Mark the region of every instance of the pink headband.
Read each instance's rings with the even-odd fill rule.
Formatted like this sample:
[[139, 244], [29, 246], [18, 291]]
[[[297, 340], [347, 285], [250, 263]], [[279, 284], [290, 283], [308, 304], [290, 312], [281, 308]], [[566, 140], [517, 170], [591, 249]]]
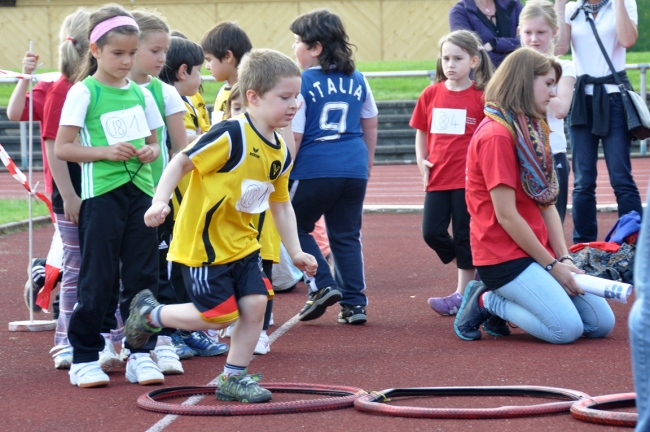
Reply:
[[123, 26], [132, 26], [139, 30], [139, 28], [136, 22], [133, 18], [125, 16], [116, 16], [101, 22], [94, 27], [90, 35], [90, 42], [93, 43], [110, 31], [118, 27]]

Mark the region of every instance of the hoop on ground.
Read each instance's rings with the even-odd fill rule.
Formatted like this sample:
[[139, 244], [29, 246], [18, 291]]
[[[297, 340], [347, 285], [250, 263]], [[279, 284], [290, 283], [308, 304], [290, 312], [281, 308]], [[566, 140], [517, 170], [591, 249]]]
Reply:
[[[376, 414], [401, 417], [451, 419], [486, 419], [526, 417], [568, 412], [576, 400], [590, 398], [587, 394], [569, 389], [538, 386], [482, 386], [477, 387], [423, 387], [388, 389], [361, 396], [354, 403], [355, 408], [361, 411]], [[381, 402], [387, 402], [393, 397], [407, 397], [409, 396], [531, 396], [536, 397], [570, 399], [568, 401], [554, 402], [523, 406], [505, 406], [493, 408], [429, 408], [405, 406], [392, 406]]]
[[619, 394], [604, 395], [581, 400], [574, 403], [570, 410], [573, 417], [584, 422], [614, 426], [625, 427], [635, 427], [638, 420], [638, 413], [605, 411], [609, 408], [619, 408], [632, 407], [636, 406], [636, 393], [621, 393]]
[[217, 386], [208, 386], [174, 387], [155, 390], [140, 396], [137, 403], [140, 408], [161, 413], [180, 415], [224, 415], [261, 415], [308, 412], [331, 410], [352, 407], [356, 398], [361, 394], [366, 394], [365, 390], [355, 387], [297, 383], [264, 383], [262, 387], [276, 393], [293, 393], [326, 395], [332, 397], [315, 399], [283, 402], [273, 402], [256, 404], [236, 403], [220, 403], [216, 405], [185, 405], [166, 402], [159, 402], [167, 399], [207, 394], [213, 394]]

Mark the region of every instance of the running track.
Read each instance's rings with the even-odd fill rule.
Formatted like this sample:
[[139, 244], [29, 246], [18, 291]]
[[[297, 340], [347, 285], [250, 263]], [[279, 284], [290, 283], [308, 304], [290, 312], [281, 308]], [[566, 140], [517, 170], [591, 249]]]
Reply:
[[[613, 333], [603, 340], [580, 340], [568, 346], [554, 346], [538, 341], [516, 329], [510, 337], [469, 342], [459, 340], [453, 332], [452, 319], [434, 315], [425, 300], [432, 295], [446, 295], [454, 289], [455, 269], [440, 263], [422, 241], [420, 232], [421, 214], [365, 214], [363, 237], [369, 300], [369, 321], [365, 326], [355, 327], [336, 323], [336, 307], [330, 308], [322, 318], [308, 323], [296, 323], [279, 337], [278, 328], [292, 319], [304, 303], [307, 289], [301, 285], [295, 292], [277, 295], [271, 354], [253, 359], [251, 372], [263, 372], [266, 382], [299, 382], [349, 385], [377, 391], [395, 387], [473, 385], [542, 385], [571, 388], [595, 395], [633, 391], [626, 323], [630, 305], [612, 304], [618, 321]], [[0, 327], [0, 431], [185, 431], [204, 430], [237, 431], [351, 431], [472, 430], [527, 431], [551, 430], [594, 431], [615, 429], [582, 423], [565, 414], [545, 417], [503, 420], [449, 420], [409, 419], [374, 416], [349, 409], [327, 412], [251, 417], [170, 417], [141, 410], [136, 406], [136, 397], [154, 388], [125, 383], [123, 371], [111, 372], [111, 383], [107, 388], [81, 389], [71, 386], [66, 372], [54, 370], [49, 352], [54, 333], [12, 333], [7, 331], [7, 322], [29, 318], [21, 297], [25, 278], [28, 235], [24, 232], [0, 237], [0, 313], [3, 323]], [[485, 399], [473, 397], [439, 398], [396, 400], [395, 404], [444, 407], [483, 407], [537, 403], [543, 400], [511, 397]], [[222, 370], [225, 357], [191, 359], [183, 362], [187, 374], [167, 378], [166, 386], [206, 385]], [[52, 233], [52, 226], [35, 230], [35, 254], [45, 256]], [[615, 213], [599, 213], [601, 237], [616, 219]], [[298, 395], [275, 394], [274, 401], [298, 400]], [[208, 396], [200, 403], [214, 403], [213, 397]], [[569, 216], [566, 228], [568, 234], [572, 224]]]

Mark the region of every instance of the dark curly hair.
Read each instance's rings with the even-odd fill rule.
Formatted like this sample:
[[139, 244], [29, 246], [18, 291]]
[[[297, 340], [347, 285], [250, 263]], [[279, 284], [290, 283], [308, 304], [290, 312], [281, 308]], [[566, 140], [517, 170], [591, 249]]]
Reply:
[[290, 24], [290, 30], [299, 37], [304, 44], [310, 49], [320, 42], [322, 49], [318, 59], [324, 73], [328, 73], [331, 69], [349, 75], [353, 73], [355, 69], [352, 47], [357, 47], [350, 43], [341, 18], [336, 14], [326, 9], [318, 9], [299, 16]]

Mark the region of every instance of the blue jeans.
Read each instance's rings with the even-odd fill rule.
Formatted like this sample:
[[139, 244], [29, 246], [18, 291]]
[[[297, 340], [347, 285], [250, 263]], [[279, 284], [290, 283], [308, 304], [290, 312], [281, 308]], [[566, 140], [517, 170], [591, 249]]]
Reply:
[[573, 342], [582, 335], [591, 338], [606, 337], [613, 329], [615, 322], [614, 314], [604, 298], [589, 294], [578, 296], [569, 296], [558, 282], [544, 269], [538, 263], [533, 263], [513, 281], [491, 292], [485, 299], [485, 307], [492, 313], [515, 324], [528, 333], [545, 341], [556, 344], [565, 344]]
[[574, 222], [573, 243], [597, 241], [598, 232], [596, 213], [596, 197], [595, 192], [596, 186], [598, 150], [599, 140], [602, 139], [604, 155], [610, 177], [610, 183], [613, 189], [617, 200], [619, 217], [634, 210], [642, 214], [642, 207], [639, 192], [631, 172], [630, 150], [631, 146], [631, 137], [627, 129], [624, 110], [620, 94], [610, 94], [610, 116], [609, 135], [602, 138], [591, 133], [592, 127], [592, 96], [587, 96], [587, 110], [589, 122], [588, 126], [570, 127], [570, 131], [572, 151], [572, 161], [574, 174], [573, 209], [572, 213]]
[[629, 316], [629, 328], [635, 389], [637, 394], [636, 403], [638, 415], [637, 431], [646, 431], [650, 426], [650, 298], [648, 290], [650, 283], [650, 272], [647, 265], [650, 260], [650, 218], [647, 213], [643, 219], [638, 246], [636, 252], [634, 274], [636, 299]]
[[[367, 179], [347, 178], [314, 178], [316, 179], [299, 180], [292, 201], [296, 217], [299, 240], [303, 251], [314, 256], [318, 263], [318, 269], [314, 279], [316, 288], [320, 289], [328, 286], [337, 285], [342, 294], [341, 305], [367, 305], [367, 298], [364, 293], [366, 287], [361, 237], [363, 206], [367, 184]], [[324, 215], [331, 252], [335, 268], [335, 280], [332, 276], [328, 265], [311, 233], [314, 229], [315, 223]]]

